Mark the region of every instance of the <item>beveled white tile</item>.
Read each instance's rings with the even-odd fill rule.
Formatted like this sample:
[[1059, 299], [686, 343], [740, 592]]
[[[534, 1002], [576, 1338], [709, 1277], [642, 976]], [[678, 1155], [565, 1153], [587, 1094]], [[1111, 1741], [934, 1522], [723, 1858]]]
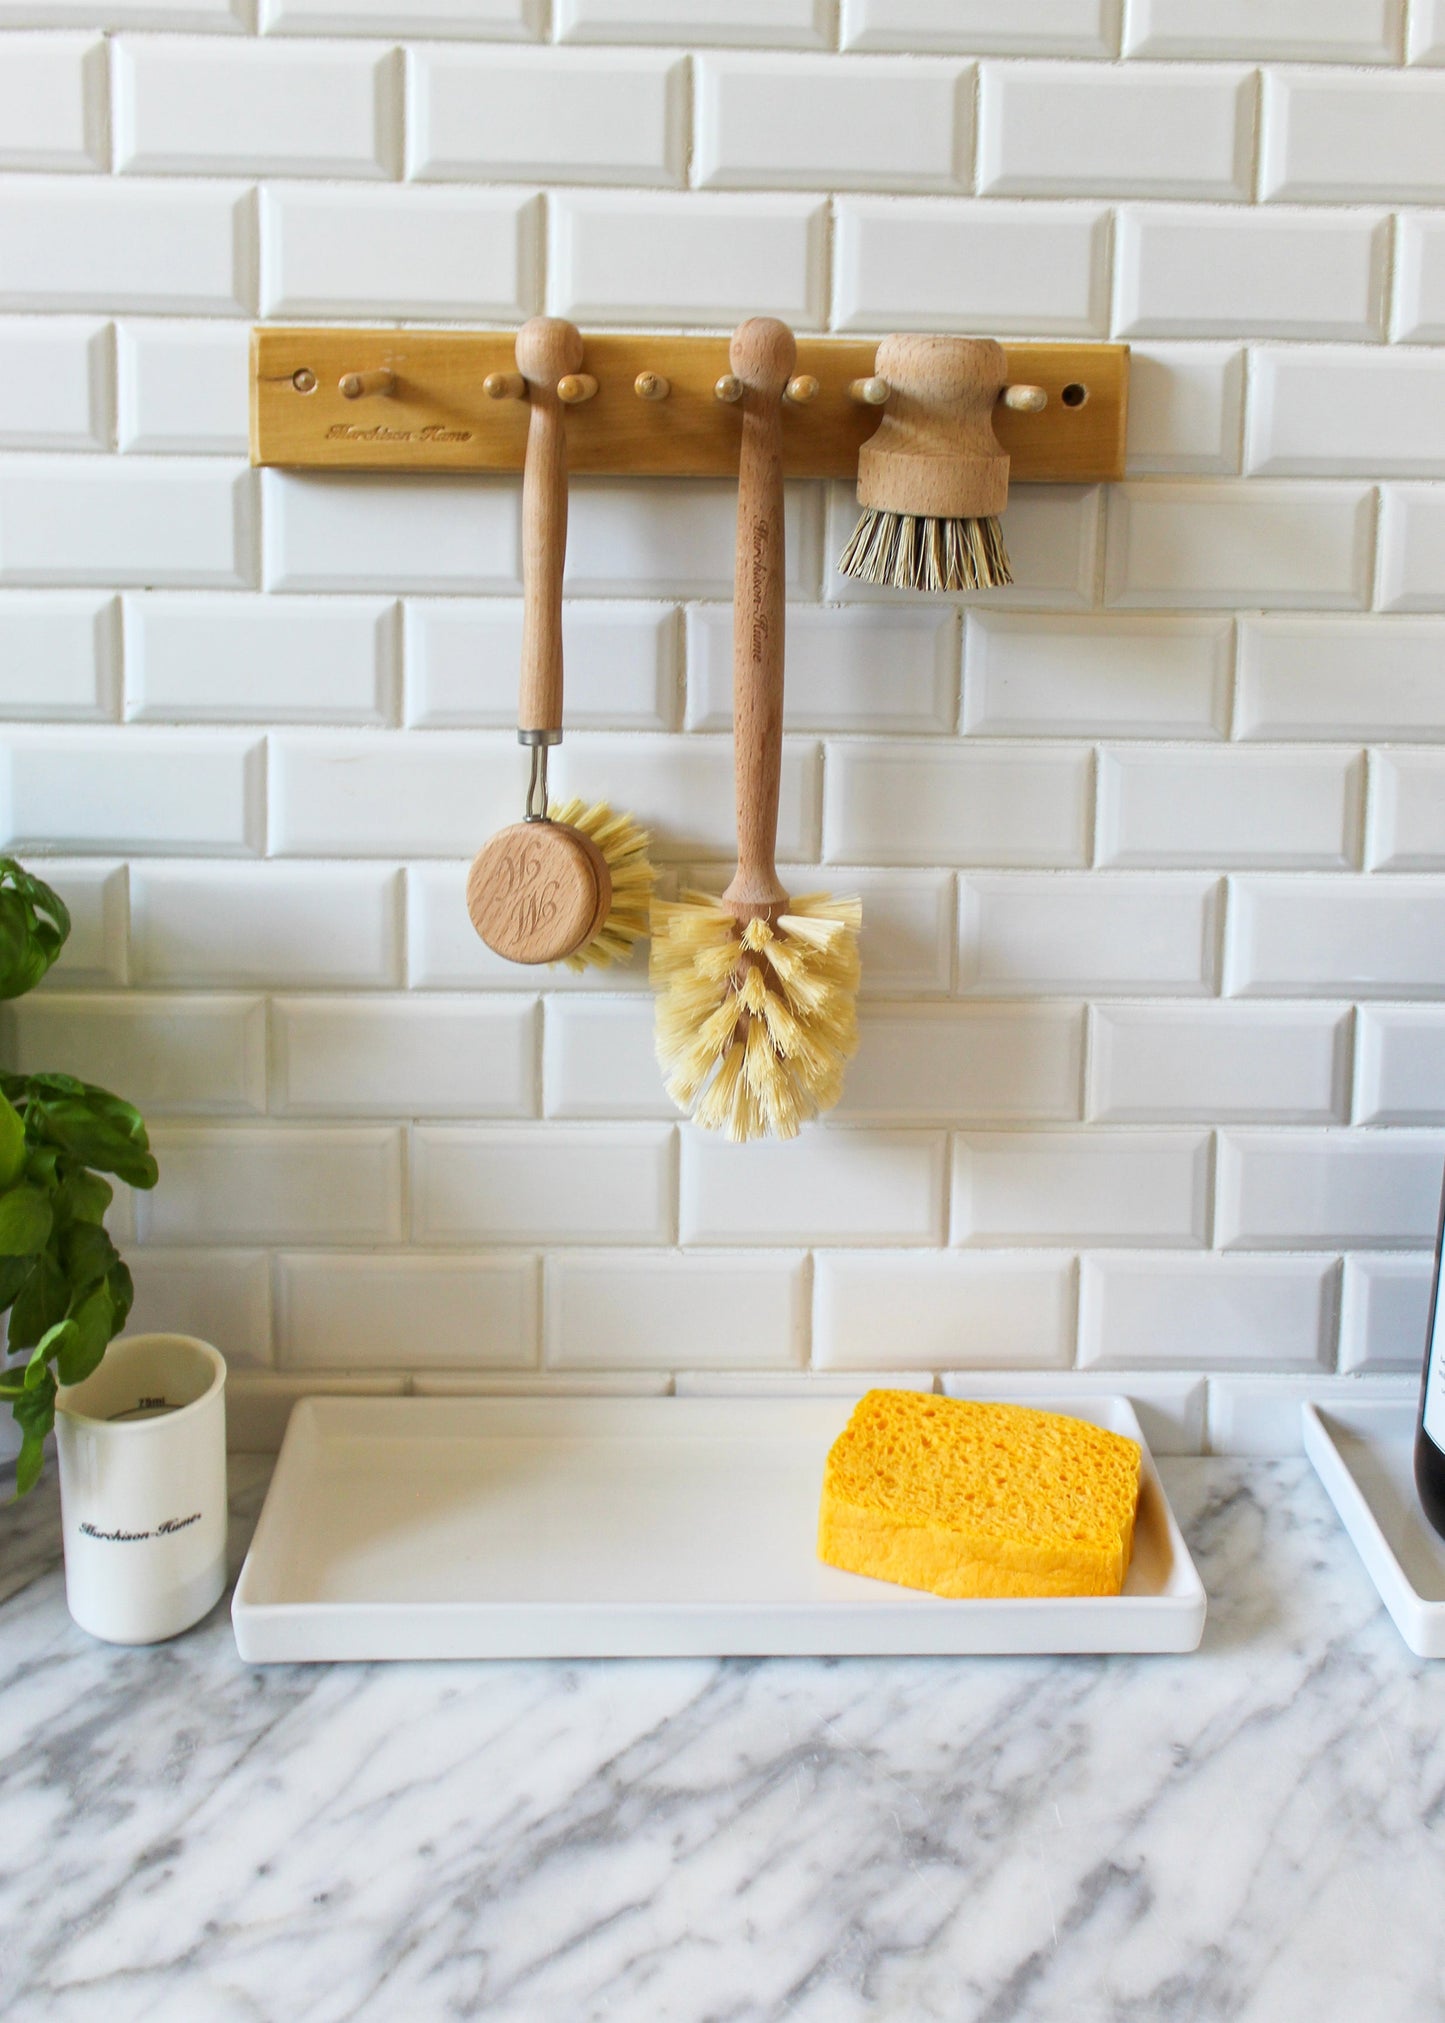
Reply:
[[836, 204], [833, 323], [840, 330], [920, 329], [1010, 333], [1024, 329], [1037, 336], [1105, 336], [1108, 322], [1109, 213], [1094, 206], [914, 198], [843, 197]]
[[1083, 874], [970, 874], [961, 880], [959, 990], [977, 995], [1024, 993], [1083, 997], [1151, 992], [1204, 996], [1215, 988], [1224, 891], [1219, 879]]
[[118, 447], [125, 452], [206, 452], [245, 455], [248, 449], [249, 329], [235, 324], [127, 320], [116, 331], [119, 402]]
[[1152, 344], [1131, 346], [1128, 422], [1127, 467], [1129, 474], [1232, 474], [1238, 473], [1245, 386], [1245, 350], [1232, 344]]
[[814, 1362], [825, 1369], [880, 1369], [895, 1360], [908, 1368], [961, 1369], [1065, 1368], [1073, 1361], [1077, 1272], [1073, 1258], [1043, 1252], [1031, 1256], [855, 1250], [819, 1256], [815, 1262]]
[[402, 1135], [391, 1128], [320, 1129], [259, 1125], [162, 1126], [151, 1138], [162, 1176], [155, 1192], [136, 1196], [139, 1233], [144, 1242], [226, 1244], [321, 1242], [333, 1244], [396, 1243], [402, 1236]]
[[[412, 598], [405, 606], [406, 676], [405, 722], [413, 728], [444, 729], [475, 726], [512, 729], [516, 723], [523, 609], [518, 599]], [[566, 720], [569, 728], [672, 730], [677, 726], [681, 624], [673, 608], [654, 604], [569, 602], [564, 605], [563, 628], [566, 669]]]
[[138, 862], [131, 874], [131, 927], [135, 981], [152, 986], [382, 988], [401, 982], [401, 875], [392, 865], [174, 864]]
[[1445, 610], [1445, 485], [1393, 485], [1383, 487], [1380, 527], [1380, 557], [1378, 603], [1386, 611]]
[[413, 1133], [412, 1194], [413, 1238], [419, 1243], [667, 1244], [675, 1237], [675, 1130], [669, 1125], [567, 1126], [551, 1124], [491, 1127], [424, 1125]]
[[261, 473], [264, 516], [264, 579], [267, 590], [384, 591], [516, 591], [520, 586], [520, 497], [516, 482], [450, 474], [409, 476], [404, 484], [385, 474], [324, 475], [268, 470]]
[[1087, 1116], [1103, 1122], [1343, 1122], [1349, 1113], [1350, 1013], [1337, 1005], [1101, 1005], [1092, 1012]]
[[1025, 10], [998, 0], [842, 0], [842, 46], [846, 49], [934, 50], [1036, 55], [1107, 56], [1118, 54], [1119, 0], [1032, 0]]
[[625, 1252], [552, 1254], [546, 1262], [545, 1363], [552, 1369], [669, 1369], [684, 1361], [693, 1369], [796, 1368], [807, 1356], [809, 1280], [806, 1258], [793, 1254]]
[[519, 1118], [536, 1115], [539, 1020], [536, 1004], [529, 999], [411, 998], [276, 998], [272, 1006], [273, 1111], [296, 1115]]
[[1361, 63], [1392, 60], [1398, 55], [1400, 0], [1216, 0], [1203, 12], [1190, 0], [1129, 0], [1124, 43], [1125, 54], [1183, 58], [1274, 57]]
[[1376, 212], [1161, 205], [1121, 209], [1116, 230], [1114, 334], [1121, 337], [1237, 338], [1252, 336], [1378, 340], [1384, 319], [1390, 240], [1390, 221]]
[[1357, 751], [1182, 750], [1139, 746], [1113, 748], [1099, 755], [1097, 862], [1116, 866], [1292, 866], [1302, 869], [1354, 868], [1360, 861], [1365, 775], [1363, 756]]
[[1435, 354], [1393, 348], [1385, 352], [1328, 347], [1288, 348], [1260, 347], [1252, 355], [1250, 409], [1245, 461], [1247, 470], [1267, 476], [1445, 475], [1445, 396]]
[[864, 1010], [858, 1055], [851, 1064], [836, 1114], [839, 1119], [923, 1124], [948, 1120], [1060, 1121], [1079, 1116], [1082, 1073], [1083, 1016], [1079, 1008], [1012, 1005], [924, 1006], [876, 1006]]
[[1426, 72], [1275, 69], [1265, 72], [1262, 115], [1261, 194], [1266, 199], [1303, 200], [1438, 202], [1445, 196], [1445, 80]]
[[1208, 1239], [1210, 1204], [1210, 1138], [1206, 1132], [1009, 1132], [959, 1135], [954, 1144], [951, 1242], [968, 1246], [1142, 1246], [1202, 1247]]
[[545, 1001], [543, 1056], [543, 1114], [550, 1118], [607, 1119], [676, 1118], [677, 1108], [667, 1096], [657, 1058], [654, 1030], [654, 1002], [650, 992], [609, 997], [552, 996]]
[[129, 873], [126, 864], [46, 858], [43, 879], [58, 893], [70, 912], [71, 934], [40, 988], [107, 989], [131, 981], [129, 954], [130, 918]]
[[910, 192], [966, 189], [971, 183], [975, 73], [971, 66], [928, 57], [794, 56], [748, 52], [695, 58], [697, 134], [694, 149], [694, 175], [703, 188], [878, 188]]
[[1445, 1124], [1445, 1008], [1420, 1006], [1365, 1006], [1357, 1014], [1355, 1122], [1371, 1124]]
[[1406, 999], [1437, 996], [1445, 987], [1445, 895], [1437, 878], [1404, 875], [1388, 878], [1241, 877], [1233, 880], [1225, 988], [1230, 994], [1244, 996], [1345, 996]]
[[120, 608], [117, 598], [103, 592], [20, 591], [0, 594], [0, 717], [57, 721], [108, 721], [118, 715], [121, 673]]
[[1434, 1256], [1428, 1252], [1409, 1257], [1365, 1254], [1345, 1258], [1340, 1323], [1340, 1367], [1343, 1372], [1401, 1371], [1418, 1376], [1429, 1334], [1430, 1300], [1434, 1275]]
[[1374, 869], [1389, 871], [1423, 871], [1445, 869], [1445, 755], [1437, 751], [1415, 752], [1396, 750], [1371, 753], [1371, 820], [1366, 862]]
[[277, 1258], [276, 1359], [287, 1370], [533, 1367], [537, 1362], [540, 1306], [538, 1260], [530, 1255], [428, 1255], [413, 1251], [397, 1254], [284, 1253]]
[[1119, 1369], [1162, 1367], [1215, 1371], [1262, 1369], [1321, 1371], [1333, 1363], [1338, 1295], [1338, 1268], [1333, 1258], [1148, 1254], [1087, 1257], [1081, 1262], [1079, 1352], [1082, 1366]]
[[1075, 64], [984, 64], [980, 74], [979, 191], [996, 196], [1125, 196], [1247, 198], [1252, 190], [1256, 82], [1253, 72], [1222, 67], [1191, 69], [1173, 65], [1095, 66]]
[[91, 318], [0, 317], [0, 449], [106, 450], [110, 449], [114, 406], [111, 357], [111, 325]]
[[103, 171], [109, 167], [107, 45], [98, 35], [56, 33], [59, 22], [50, 22], [48, 33], [8, 33], [0, 46], [0, 169]]
[[22, 852], [37, 848], [81, 852], [241, 855], [257, 854], [263, 838], [263, 744], [242, 733], [11, 727], [0, 738], [0, 839]]
[[768, 194], [568, 192], [549, 199], [549, 310], [582, 323], [731, 325], [750, 313], [776, 315], [799, 329], [820, 329], [825, 321], [826, 206], [815, 197]]
[[415, 178], [473, 182], [555, 181], [637, 185], [676, 185], [685, 180], [686, 67], [674, 51], [619, 51], [476, 47], [422, 44], [409, 50], [407, 83], [408, 175]]
[[392, 720], [396, 682], [396, 608], [390, 600], [334, 597], [323, 600], [286, 595], [134, 593], [125, 598], [126, 717], [137, 722], [215, 722], [383, 724]]
[[[1445, 339], [1445, 214], [1404, 212], [1396, 220], [1395, 297], [1392, 336], [1401, 341], [1438, 343]], [[1445, 8], [1441, 8], [1442, 36], [1441, 61], [1445, 61]]]
[[1231, 1131], [1219, 1140], [1215, 1243], [1232, 1250], [1374, 1248], [1420, 1248], [1433, 1243], [1437, 1227], [1445, 1136], [1412, 1132], [1322, 1133]]
[[691, 44], [744, 44], [755, 47], [830, 47], [833, 35], [832, 0], [555, 0], [553, 25], [557, 41], [577, 43], [626, 43], [681, 42]]
[[681, 1241], [699, 1244], [760, 1244], [769, 1246], [938, 1244], [943, 1232], [946, 1139], [943, 1131], [852, 1130], [813, 1124], [795, 1141], [763, 1140], [737, 1146], [689, 1125], [681, 1132]]
[[1228, 617], [1014, 615], [969, 610], [965, 636], [962, 726], [965, 731], [987, 736], [1112, 736], [1219, 738], [1227, 736], [1234, 626]]
[[1375, 493], [1362, 486], [1253, 481], [1244, 484], [1147, 481], [1115, 487], [1110, 500], [1104, 602], [1116, 606], [1198, 608], [1249, 606], [1359, 609], [1369, 603], [1374, 547]]
[[61, 1072], [107, 1089], [118, 1089], [147, 1116], [255, 1114], [266, 1110], [266, 1017], [264, 1001], [257, 997], [209, 995], [201, 997], [66, 992], [33, 995], [4, 1007], [8, 1062], [19, 1073]]
[[231, 588], [248, 586], [254, 578], [254, 486], [251, 472], [228, 462], [173, 458], [124, 459], [77, 456], [13, 456], [0, 460], [0, 583], [23, 585], [104, 585]]
[[127, 1261], [135, 1286], [135, 1301], [127, 1318], [126, 1333], [169, 1332], [192, 1335], [218, 1348], [226, 1359], [229, 1373], [268, 1368], [272, 1360], [270, 1257], [258, 1250], [193, 1250], [165, 1251], [151, 1247], [131, 1251]]
[[1004, 745], [876, 742], [827, 746], [823, 852], [828, 864], [947, 864], [1079, 866], [1088, 863], [1092, 800], [1092, 762], [1088, 750], [1065, 747], [1022, 750]]
[[[654, 478], [636, 480], [581, 478], [570, 485], [566, 581], [569, 592], [580, 597], [659, 596], [731, 597], [736, 543], [736, 487], [726, 481]], [[791, 597], [815, 595], [819, 571], [818, 488], [810, 484], [788, 484], [784, 496], [785, 584]]]
[[1397, 738], [1415, 742], [1445, 740], [1445, 619], [1405, 617], [1298, 617], [1251, 615], [1240, 623], [1236, 735], [1242, 738], [1276, 738], [1294, 741]]
[[30, 310], [96, 310], [109, 315], [130, 311], [226, 316], [248, 314], [255, 304], [256, 225], [254, 193], [233, 183], [186, 184], [31, 175], [0, 182], [0, 307]]

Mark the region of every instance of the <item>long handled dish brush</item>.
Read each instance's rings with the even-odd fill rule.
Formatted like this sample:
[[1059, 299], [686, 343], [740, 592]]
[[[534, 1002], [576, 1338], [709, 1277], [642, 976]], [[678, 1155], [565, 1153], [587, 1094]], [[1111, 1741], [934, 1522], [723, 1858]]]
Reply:
[[476, 931], [492, 950], [515, 963], [564, 963], [576, 970], [626, 959], [647, 928], [648, 905], [655, 877], [647, 856], [648, 836], [631, 817], [575, 798], [560, 806], [547, 802], [547, 760], [550, 747], [561, 742], [563, 699], [562, 594], [567, 524], [567, 491], [564, 405], [596, 388], [580, 371], [584, 346], [575, 325], [539, 316], [518, 331], [517, 366], [527, 385], [530, 408], [523, 486], [523, 562], [524, 606], [518, 740], [532, 752], [524, 820], [497, 833], [476, 856], [467, 881], [467, 904]]
[[796, 1135], [802, 1122], [837, 1102], [845, 1063], [855, 1050], [860, 901], [814, 893], [791, 901], [776, 872], [775, 853], [781, 770], [785, 610], [781, 400], [795, 361], [796, 345], [785, 324], [759, 317], [739, 326], [730, 346], [730, 368], [744, 386], [734, 598], [734, 749], [738, 839], [737, 873], [720, 899], [693, 890], [652, 907], [651, 979], [657, 990], [656, 1041], [670, 1096], [700, 1124], [735, 1141]]
[[858, 502], [863, 512], [839, 562], [840, 573], [870, 584], [934, 592], [1000, 587], [1013, 581], [998, 519], [1007, 502], [1009, 459], [994, 435], [991, 416], [1000, 396], [1008, 405], [1036, 412], [1046, 401], [1041, 388], [1007, 386], [1007, 361], [1002, 347], [990, 340], [894, 334], [878, 347], [876, 371], [889, 387], [888, 404], [876, 432], [859, 450]]

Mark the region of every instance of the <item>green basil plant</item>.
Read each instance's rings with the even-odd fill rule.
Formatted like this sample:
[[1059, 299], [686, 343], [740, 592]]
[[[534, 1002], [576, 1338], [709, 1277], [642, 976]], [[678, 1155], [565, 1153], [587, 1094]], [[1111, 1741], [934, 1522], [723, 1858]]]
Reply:
[[[15, 1494], [25, 1495], [42, 1473], [44, 1441], [53, 1425], [58, 1385], [77, 1383], [91, 1374], [124, 1324], [134, 1298], [131, 1276], [102, 1224], [114, 1190], [102, 1174], [113, 1174], [135, 1188], [150, 1189], [159, 1177], [142, 1118], [133, 1107], [104, 1090], [59, 1073], [20, 1074], [0, 1071], [0, 1311], [9, 1309], [8, 1348], [0, 1370], [0, 1398], [9, 1401], [22, 1435]], [[0, 856], [0, 1000], [18, 997], [43, 979], [70, 934], [69, 911], [56, 893], [10, 858]]]

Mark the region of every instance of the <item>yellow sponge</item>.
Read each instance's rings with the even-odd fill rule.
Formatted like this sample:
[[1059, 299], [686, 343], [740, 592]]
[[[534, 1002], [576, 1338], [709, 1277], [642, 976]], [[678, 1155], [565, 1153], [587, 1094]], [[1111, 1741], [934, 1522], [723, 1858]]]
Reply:
[[953, 1598], [1119, 1594], [1130, 1559], [1142, 1452], [1135, 1441], [1084, 1421], [1023, 1407], [955, 1400], [918, 1392], [871, 1390], [862, 1399], [827, 1457], [820, 1512], [818, 1556], [830, 1565]]

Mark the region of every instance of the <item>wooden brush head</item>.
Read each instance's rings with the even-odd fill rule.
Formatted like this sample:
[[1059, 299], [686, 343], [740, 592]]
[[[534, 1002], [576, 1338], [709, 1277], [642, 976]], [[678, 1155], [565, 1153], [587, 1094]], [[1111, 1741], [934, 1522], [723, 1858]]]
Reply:
[[876, 432], [860, 449], [858, 491], [859, 506], [879, 512], [940, 520], [983, 519], [1001, 514], [1007, 502], [1009, 460], [994, 435], [991, 413], [1008, 377], [1005, 353], [993, 340], [901, 333], [887, 337], [878, 348], [876, 370], [888, 383], [892, 394]]

